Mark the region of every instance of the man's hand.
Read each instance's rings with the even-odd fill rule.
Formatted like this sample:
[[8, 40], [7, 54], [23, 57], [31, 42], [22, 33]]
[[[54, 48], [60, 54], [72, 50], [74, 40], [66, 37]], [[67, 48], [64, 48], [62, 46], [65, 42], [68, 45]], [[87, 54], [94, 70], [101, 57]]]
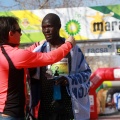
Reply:
[[69, 84], [67, 78], [63, 76], [59, 77], [56, 81], [55, 79], [55, 85], [61, 85], [65, 86]]
[[70, 42], [74, 48], [75, 44], [76, 46], [76, 42], [73, 36], [71, 36], [65, 40], [67, 41], [65, 42]]

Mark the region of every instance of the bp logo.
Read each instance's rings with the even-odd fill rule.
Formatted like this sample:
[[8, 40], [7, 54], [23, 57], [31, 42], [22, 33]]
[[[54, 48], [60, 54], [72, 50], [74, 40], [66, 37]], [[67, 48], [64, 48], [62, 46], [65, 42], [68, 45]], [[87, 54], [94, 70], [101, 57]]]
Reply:
[[74, 35], [78, 34], [81, 28], [81, 27], [78, 21], [74, 20], [69, 20], [66, 24], [65, 28], [66, 32], [70, 35]]

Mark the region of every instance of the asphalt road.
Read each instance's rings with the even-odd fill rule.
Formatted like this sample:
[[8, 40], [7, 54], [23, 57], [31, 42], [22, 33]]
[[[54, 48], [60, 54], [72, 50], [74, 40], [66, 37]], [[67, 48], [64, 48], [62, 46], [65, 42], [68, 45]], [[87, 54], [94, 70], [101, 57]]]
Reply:
[[99, 119], [90, 119], [93, 120], [120, 120], [120, 112], [117, 112], [113, 114], [100, 115], [98, 118]]

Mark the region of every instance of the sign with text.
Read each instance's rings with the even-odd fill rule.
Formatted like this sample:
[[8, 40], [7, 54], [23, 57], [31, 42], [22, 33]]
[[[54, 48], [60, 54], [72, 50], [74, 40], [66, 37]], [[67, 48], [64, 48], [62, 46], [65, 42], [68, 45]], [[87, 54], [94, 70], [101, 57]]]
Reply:
[[116, 45], [116, 53], [119, 54], [120, 54], [120, 45]]
[[60, 35], [63, 37], [67, 38], [71, 35], [75, 37], [75, 39], [79, 41], [84, 40], [88, 40], [101, 41], [105, 39], [119, 39], [120, 37], [120, 6], [119, 4], [117, 5], [102, 6], [88, 7], [81, 7], [63, 8], [49, 9], [29, 10], [22, 10], [10, 11], [0, 12], [0, 16], [14, 16], [19, 18], [20, 19], [19, 23], [22, 30], [21, 43], [26, 43], [40, 41], [46, 38], [43, 35], [41, 26], [42, 20], [46, 14], [50, 13], [54, 13], [58, 15], [60, 17], [61, 21], [62, 25], [61, 23]]
[[96, 56], [109, 55], [114, 55], [115, 53], [115, 48], [113, 44], [109, 44], [107, 45], [94, 45], [84, 46], [84, 52], [86, 56]]

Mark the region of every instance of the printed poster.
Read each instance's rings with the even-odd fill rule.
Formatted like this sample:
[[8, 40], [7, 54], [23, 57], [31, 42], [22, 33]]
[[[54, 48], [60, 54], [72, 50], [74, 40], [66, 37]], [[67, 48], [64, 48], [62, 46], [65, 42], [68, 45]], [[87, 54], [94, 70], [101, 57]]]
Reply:
[[66, 75], [69, 73], [68, 66], [69, 68], [68, 63], [68, 58], [63, 58], [62, 60], [51, 65], [51, 69], [53, 73], [53, 76], [55, 73], [57, 77], [58, 74], [59, 76]]

